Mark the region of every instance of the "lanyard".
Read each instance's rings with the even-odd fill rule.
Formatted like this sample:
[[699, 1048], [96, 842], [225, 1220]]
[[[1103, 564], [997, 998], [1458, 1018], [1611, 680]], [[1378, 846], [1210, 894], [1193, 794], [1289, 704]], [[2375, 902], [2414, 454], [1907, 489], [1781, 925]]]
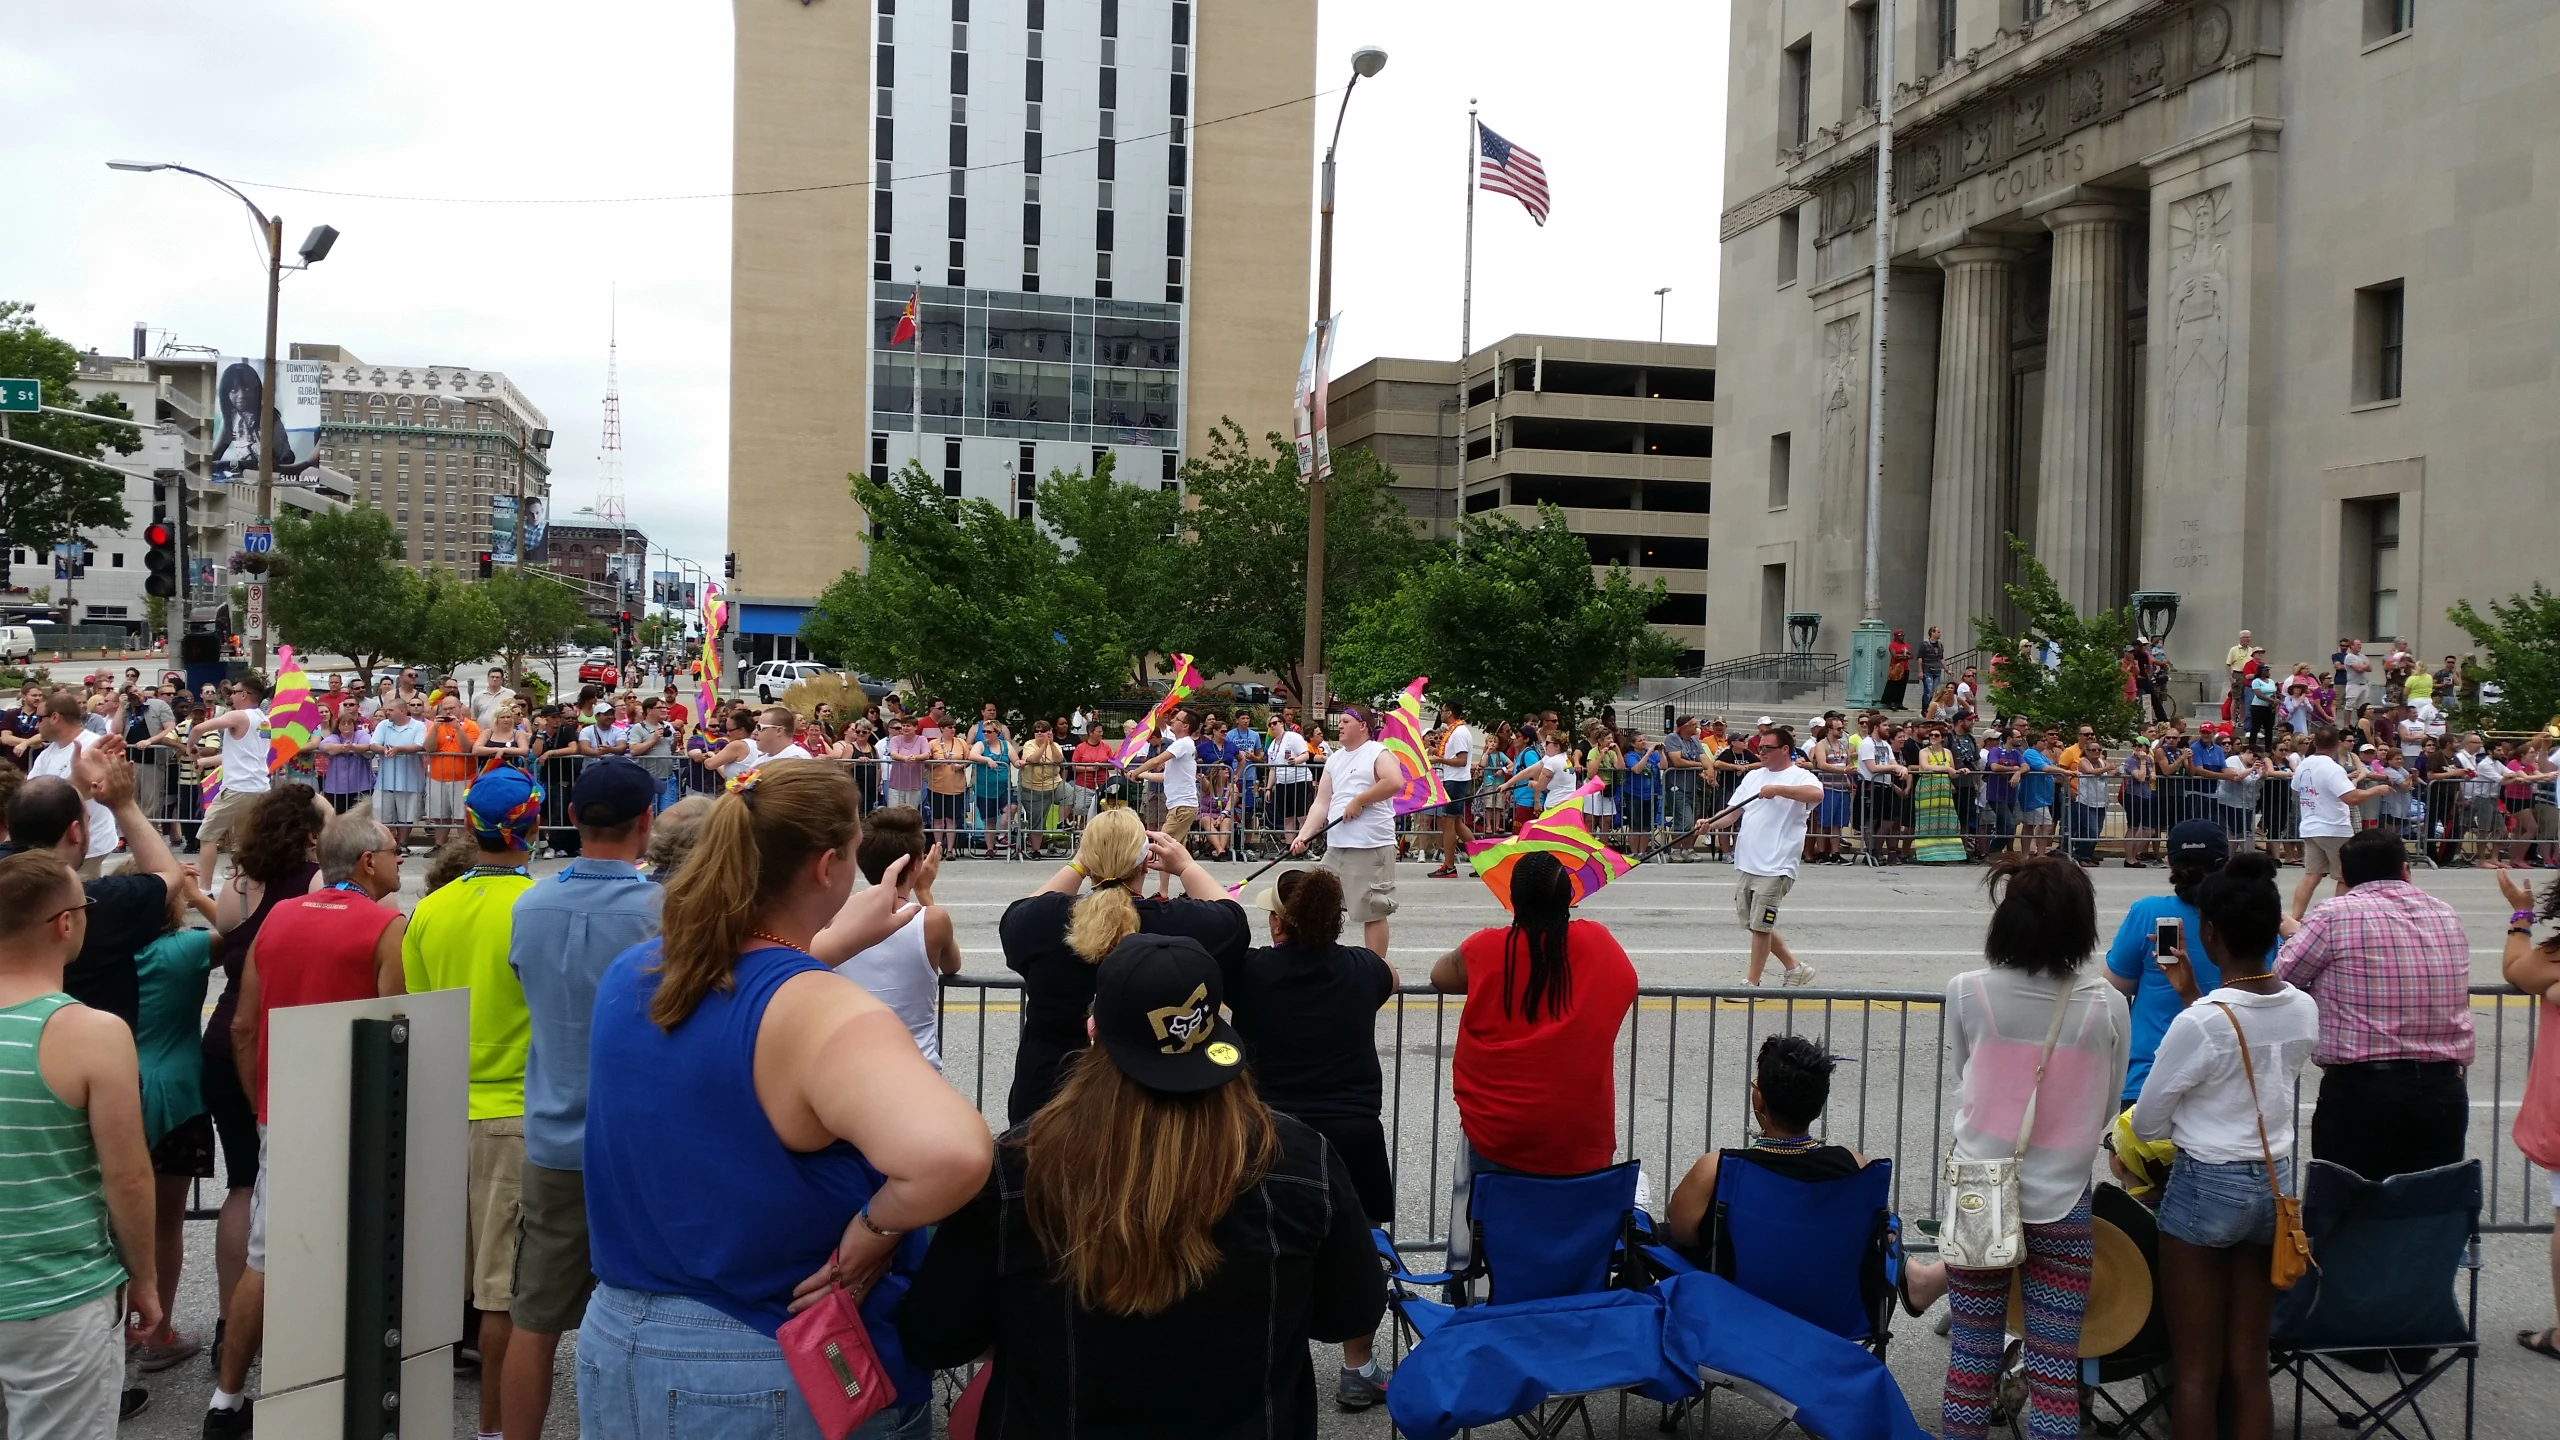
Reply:
[[461, 879], [509, 876], [529, 878], [529, 865], [511, 867], [475, 865], [465, 872]]

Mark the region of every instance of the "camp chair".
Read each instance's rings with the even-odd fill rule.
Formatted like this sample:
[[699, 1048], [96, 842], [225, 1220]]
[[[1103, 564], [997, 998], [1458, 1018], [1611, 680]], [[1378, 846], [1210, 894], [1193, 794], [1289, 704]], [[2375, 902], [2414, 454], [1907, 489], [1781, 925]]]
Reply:
[[[1865, 1347], [1882, 1361], [1902, 1263], [1899, 1220], [1890, 1210], [1892, 1162], [1878, 1158], [1851, 1175], [1818, 1183], [1784, 1176], [1765, 1166], [1753, 1150], [1729, 1149], [1720, 1152], [1714, 1203], [1708, 1218], [1710, 1270], [1749, 1294], [1830, 1333]], [[1693, 1272], [1698, 1268], [1676, 1252], [1659, 1245], [1644, 1248], [1647, 1262], [1663, 1277]], [[1675, 1407], [1660, 1423], [1666, 1431], [1679, 1425], [1683, 1407]]]
[[[2300, 1435], [2306, 1395], [2315, 1398], [2360, 1440], [2384, 1433], [2407, 1440], [2406, 1420], [2425, 1436], [2436, 1434], [2421, 1406], [2421, 1395], [2460, 1364], [2464, 1371], [2462, 1435], [2471, 1436], [2476, 1375], [2482, 1173], [2477, 1159], [2372, 1182], [2339, 1165], [2312, 1159], [2303, 1168], [2303, 1221], [2316, 1267], [2278, 1300], [2272, 1322], [2271, 1361], [2295, 1377], [2295, 1435]], [[2387, 1366], [2381, 1375], [2361, 1373], [2344, 1356], [2377, 1352]]]

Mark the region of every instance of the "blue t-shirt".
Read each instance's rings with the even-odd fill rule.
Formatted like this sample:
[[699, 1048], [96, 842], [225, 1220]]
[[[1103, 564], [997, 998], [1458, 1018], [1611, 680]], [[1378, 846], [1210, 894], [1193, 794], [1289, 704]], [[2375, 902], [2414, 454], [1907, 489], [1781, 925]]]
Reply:
[[580, 857], [562, 871], [525, 889], [514, 904], [508, 959], [522, 986], [531, 1026], [524, 1085], [525, 1149], [529, 1162], [551, 1170], [582, 1171], [589, 1084], [590, 1032], [598, 985], [616, 956], [657, 936], [662, 889], [627, 862]]
[[2053, 802], [2054, 782], [2049, 772], [2053, 762], [2032, 747], [2019, 752], [2019, 761], [2028, 767], [2028, 773], [2017, 777], [2019, 803], [2024, 810], [2049, 809]]
[[[2178, 920], [2199, 993], [2208, 993], [2222, 985], [2219, 969], [2202, 947], [2200, 917], [2196, 908], [2172, 894], [2143, 897], [2132, 904], [2109, 948], [2105, 964], [2112, 975], [2137, 982], [2130, 1006], [2131, 1032], [2130, 1058], [2122, 1100], [2128, 1105], [2138, 1098], [2166, 1030], [2185, 1005], [2156, 963], [2155, 930], [2161, 919]], [[2271, 965], [2275, 951], [2271, 947], [2268, 960]]]

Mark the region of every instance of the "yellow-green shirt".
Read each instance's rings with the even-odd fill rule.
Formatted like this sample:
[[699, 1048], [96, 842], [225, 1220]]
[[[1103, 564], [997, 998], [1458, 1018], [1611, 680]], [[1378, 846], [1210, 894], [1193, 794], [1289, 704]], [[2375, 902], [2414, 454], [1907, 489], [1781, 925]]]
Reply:
[[463, 987], [470, 991], [469, 1119], [519, 1118], [524, 1112], [524, 1084], [531, 1027], [522, 985], [508, 962], [514, 903], [534, 882], [517, 871], [476, 870], [421, 899], [411, 916], [401, 950], [405, 983], [410, 993]]

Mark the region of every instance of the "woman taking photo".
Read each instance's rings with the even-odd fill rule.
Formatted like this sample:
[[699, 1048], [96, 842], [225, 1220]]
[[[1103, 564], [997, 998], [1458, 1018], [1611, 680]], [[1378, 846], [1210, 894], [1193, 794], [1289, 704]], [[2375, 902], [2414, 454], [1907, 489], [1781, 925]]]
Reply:
[[[2159, 962], [2188, 1005], [2169, 1025], [2129, 1122], [2141, 1140], [2171, 1139], [2177, 1151], [2158, 1213], [2162, 1275], [2174, 1372], [2172, 1427], [2179, 1436], [2214, 1436], [2219, 1395], [2230, 1394], [2231, 1434], [2238, 1440], [2267, 1440], [2273, 1427], [2267, 1346], [2275, 1291], [2270, 1279], [2276, 1190], [2292, 1190], [2295, 1084], [2319, 1033], [2318, 1007], [2311, 996], [2275, 978], [2267, 958], [2284, 914], [2273, 862], [2263, 851], [2239, 853], [2199, 887], [2200, 927]], [[2220, 986], [2203, 994], [2183, 959], [2198, 944], [2219, 970]]]
[[1571, 879], [1552, 854], [1532, 851], [1512, 866], [1512, 924], [1478, 931], [1433, 964], [1430, 984], [1443, 993], [1465, 995], [1452, 1067], [1452, 1086], [1471, 1171], [1493, 1168], [1547, 1176], [1575, 1175], [1607, 1167], [1615, 1156], [1617, 1120], [1613, 1058], [1616, 1034], [1634, 999], [1637, 980], [1631, 961], [1605, 925], [1573, 918]]
[[[1199, 942], [1221, 966], [1239, 961], [1251, 942], [1245, 912], [1181, 845], [1160, 834], [1150, 836], [1133, 810], [1102, 810], [1083, 828], [1078, 854], [1038, 891], [1009, 905], [998, 925], [1006, 966], [1024, 977], [1022, 1026], [1008, 1108], [1008, 1124], [1021, 1125], [1051, 1099], [1067, 1060], [1089, 1048], [1087, 1021], [1095, 991], [1095, 967], [1121, 940], [1134, 933], [1186, 936]], [[1172, 875], [1183, 894], [1165, 899], [1142, 899], [1137, 892], [1152, 868]]]
[[[2100, 1142], [2117, 1111], [2128, 1051], [2127, 1012], [2122, 996], [2082, 968], [2097, 945], [2095, 895], [2086, 874], [2064, 857], [2004, 854], [1994, 860], [1985, 884], [1996, 905], [1985, 938], [1986, 967], [1958, 974], [1947, 985], [1943, 1021], [1950, 1068], [1961, 1077], [1950, 1160], [1980, 1162], [2017, 1158], [2024, 1252], [2025, 1368], [2030, 1399], [2026, 1433], [2041, 1440], [2069, 1440], [2079, 1434], [2078, 1339], [2089, 1291], [2093, 1244], [2089, 1181]], [[1950, 1267], [1951, 1351], [1943, 1397], [1942, 1434], [1952, 1440], [1987, 1437], [2002, 1364], [2011, 1271]]]
[[941, 1225], [896, 1322], [903, 1351], [919, 1366], [952, 1367], [993, 1352], [976, 1433], [983, 1440], [1063, 1435], [1310, 1440], [1318, 1433], [1310, 1345], [1368, 1338], [1384, 1312], [1384, 1282], [1350, 1178], [1317, 1131], [1266, 1106], [1248, 1075], [1241, 1037], [1219, 1014], [1227, 998], [1218, 965], [1198, 942], [1178, 935], [1130, 934], [1100, 960], [1091, 1011], [1095, 1044], [1069, 1067], [1056, 1099], [1002, 1139], [994, 1173], [972, 1202]]
[[[1393, 1229], [1395, 1194], [1381, 1115], [1383, 1080], [1375, 1040], [1375, 1016], [1398, 987], [1395, 971], [1371, 949], [1340, 944], [1344, 894], [1333, 871], [1318, 868], [1286, 871], [1252, 903], [1267, 911], [1271, 942], [1223, 970], [1233, 1020], [1251, 1057], [1255, 1085], [1267, 1105], [1306, 1124], [1330, 1142], [1371, 1226]], [[1384, 1400], [1384, 1382], [1372, 1355], [1369, 1335], [1346, 1340], [1335, 1400], [1344, 1409], [1365, 1409]]]
[[583, 1172], [596, 1288], [579, 1331], [577, 1390], [581, 1434], [604, 1439], [745, 1433], [812, 1438], [820, 1432], [774, 1337], [791, 1312], [819, 1300], [831, 1282], [855, 1293], [897, 1401], [855, 1434], [904, 1435], [929, 1424], [930, 1373], [900, 1352], [890, 1318], [925, 1248], [921, 1231], [965, 1203], [987, 1177], [991, 1146], [984, 1122], [923, 1058], [899, 1017], [808, 952], [821, 929], [854, 924], [857, 949], [880, 942], [915, 915], [902, 890], [903, 860], [849, 906], [858, 831], [851, 780], [833, 765], [797, 760], [772, 763], [713, 804], [696, 851], [665, 889], [661, 937], [618, 956], [601, 981], [594, 1014]]

